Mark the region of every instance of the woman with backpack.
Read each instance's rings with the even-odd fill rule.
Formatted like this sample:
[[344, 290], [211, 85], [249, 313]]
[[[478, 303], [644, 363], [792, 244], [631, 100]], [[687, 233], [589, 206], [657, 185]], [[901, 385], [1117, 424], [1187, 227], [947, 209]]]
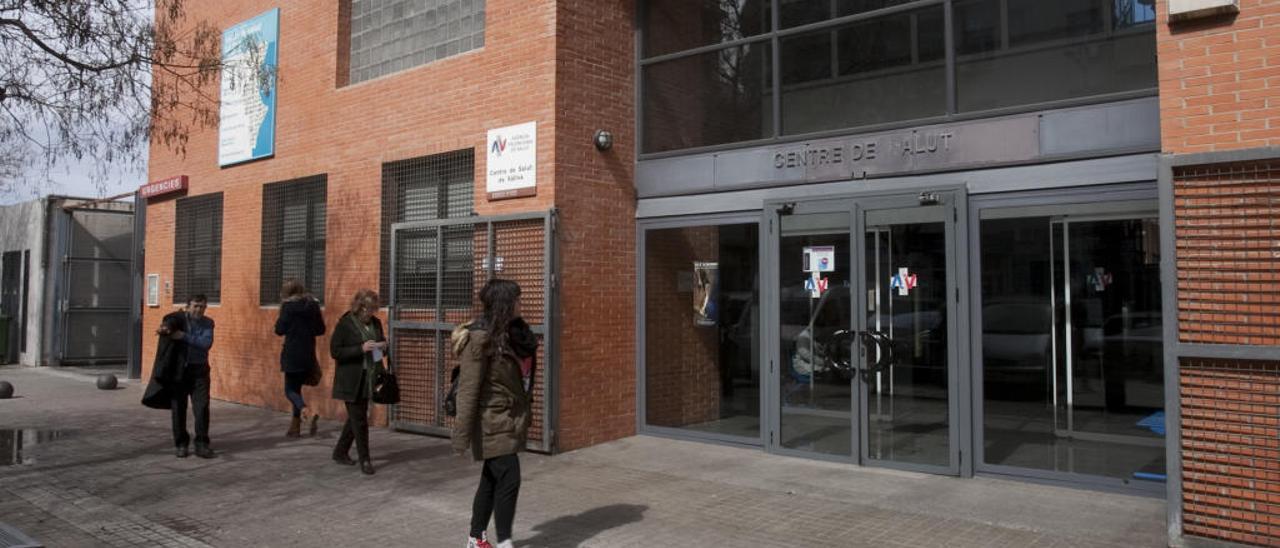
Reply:
[[455, 453], [464, 454], [469, 448], [474, 459], [483, 462], [482, 476], [474, 499], [467, 548], [492, 548], [485, 535], [491, 516], [495, 523], [498, 548], [512, 548], [512, 527], [521, 480], [517, 453], [524, 449], [531, 420], [531, 390], [537, 344], [536, 337], [519, 315], [520, 287], [510, 280], [492, 279], [482, 288], [479, 295], [484, 311], [482, 318], [459, 327], [452, 334], [453, 350], [460, 362], [456, 396], [456, 414], [452, 435]]
[[284, 338], [280, 361], [284, 379], [285, 393], [293, 408], [292, 420], [285, 436], [292, 439], [300, 437], [301, 426], [305, 421], [309, 436], [316, 436], [318, 415], [305, 406], [301, 386], [318, 384], [319, 366], [315, 353], [315, 337], [325, 334], [325, 326], [318, 301], [312, 297], [303, 284], [298, 279], [289, 279], [283, 285], [281, 306], [274, 330], [275, 334]]

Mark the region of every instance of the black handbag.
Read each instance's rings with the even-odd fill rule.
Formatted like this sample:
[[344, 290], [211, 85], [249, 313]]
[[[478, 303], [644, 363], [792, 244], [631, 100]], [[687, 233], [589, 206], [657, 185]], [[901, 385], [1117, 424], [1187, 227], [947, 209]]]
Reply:
[[388, 371], [380, 371], [377, 376], [374, 386], [372, 397], [372, 401], [378, 404], [389, 405], [398, 404], [400, 401], [400, 391], [396, 376]]
[[322, 368], [317, 364], [308, 372], [308, 376], [304, 380], [304, 385], [309, 386], [318, 386], [322, 380], [323, 374]]

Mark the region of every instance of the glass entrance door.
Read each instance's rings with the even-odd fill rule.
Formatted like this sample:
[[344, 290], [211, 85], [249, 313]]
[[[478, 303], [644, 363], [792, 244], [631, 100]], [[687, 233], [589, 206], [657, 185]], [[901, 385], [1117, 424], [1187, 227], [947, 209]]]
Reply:
[[777, 413], [771, 447], [784, 452], [797, 452], [862, 463], [958, 475], [957, 409], [958, 363], [956, 317], [956, 206], [954, 193], [865, 198], [779, 205], [775, 210], [778, 229], [773, 239], [777, 262], [771, 272], [778, 303], [773, 331]]
[[901, 207], [901, 199], [858, 205], [859, 229], [864, 239], [861, 285], [859, 289], [863, 313], [857, 317], [864, 352], [861, 373], [863, 400], [862, 426], [865, 436], [861, 454], [865, 462], [892, 463], [902, 467], [959, 473], [954, 448], [956, 361], [954, 330], [955, 288], [952, 213], [949, 204]]

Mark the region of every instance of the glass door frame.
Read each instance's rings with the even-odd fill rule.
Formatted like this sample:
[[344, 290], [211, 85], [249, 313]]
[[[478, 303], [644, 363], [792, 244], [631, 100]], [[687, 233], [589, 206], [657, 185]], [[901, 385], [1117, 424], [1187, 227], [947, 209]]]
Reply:
[[[981, 196], [974, 198], [967, 223], [971, 234], [969, 254], [974, 272], [981, 272], [981, 221], [988, 219], [1032, 217], [1063, 217], [1072, 221], [1078, 221], [1124, 218], [1159, 218], [1158, 189], [1154, 183], [1137, 183]], [[1031, 479], [1048, 483], [1162, 497], [1166, 490], [1165, 484], [1148, 486], [1141, 482], [1128, 482], [1115, 478], [985, 463], [984, 361], [983, 350], [982, 280], [977, 276], [972, 276], [968, 291], [976, 305], [969, 308], [968, 325], [978, 327], [970, 330], [971, 367], [972, 387], [970, 399], [972, 421], [972, 471], [985, 476]], [[1170, 321], [1169, 310], [1164, 308], [1162, 315], [1165, 321]]]
[[[762, 329], [761, 368], [765, 393], [762, 408], [765, 426], [764, 439], [766, 450], [772, 453], [806, 458], [946, 475], [972, 476], [972, 459], [966, 458], [972, 444], [969, 349], [969, 326], [961, 320], [969, 317], [968, 223], [963, 221], [968, 214], [968, 197], [964, 185], [944, 185], [935, 187], [866, 192], [791, 200], [777, 199], [765, 201], [761, 215]], [[940, 207], [950, 212], [942, 215], [945, 231], [948, 290], [955, 298], [947, 308], [948, 342], [948, 367], [949, 459], [945, 467], [869, 459], [868, 442], [867, 384], [858, 378], [852, 395], [851, 416], [851, 456], [847, 457], [785, 448], [781, 444], [781, 387], [779, 382], [780, 330], [780, 264], [781, 216], [794, 214], [845, 213], [849, 215], [850, 256], [857, 263], [851, 267], [851, 276], [855, 283], [849, 310], [866, 311], [866, 292], [856, 289], [865, 285], [865, 247], [866, 213], [879, 210], [916, 209], [923, 207]], [[855, 329], [864, 329], [867, 321], [865, 313], [854, 313]]]

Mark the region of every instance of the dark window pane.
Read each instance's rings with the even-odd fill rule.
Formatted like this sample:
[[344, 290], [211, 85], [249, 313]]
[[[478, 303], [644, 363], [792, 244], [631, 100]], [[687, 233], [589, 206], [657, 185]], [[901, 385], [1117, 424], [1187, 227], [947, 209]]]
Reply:
[[179, 199], [176, 204], [173, 286], [173, 303], [185, 304], [189, 297], [203, 293], [211, 303], [220, 303], [220, 277], [223, 200], [222, 192]]
[[645, 420], [648, 425], [754, 438], [759, 437], [760, 419], [759, 393], [760, 305], [758, 290], [758, 229], [756, 223], [654, 230], [646, 232], [645, 293]]
[[[474, 150], [467, 149], [383, 164], [382, 175], [383, 187], [381, 257], [381, 295], [384, 300], [390, 299], [391, 261], [391, 227], [392, 223], [452, 219], [471, 216], [474, 202]], [[402, 303], [425, 305], [435, 303], [435, 263], [441, 258], [436, 246], [435, 233], [434, 229], [417, 231], [402, 237], [397, 263], [402, 283], [410, 276], [419, 282], [401, 284], [396, 288]], [[445, 230], [446, 257], [466, 261], [465, 269], [445, 261], [446, 280], [454, 275], [451, 271], [460, 268], [470, 274], [471, 241], [469, 233], [462, 236]], [[469, 276], [458, 294], [465, 293], [466, 302], [461, 305], [469, 306], [471, 285]], [[472, 225], [465, 225], [468, 232]], [[458, 304], [450, 301], [447, 306]]]
[[1154, 218], [1064, 222], [1045, 217], [984, 220], [981, 225], [982, 295], [982, 347], [984, 460], [987, 464], [1109, 477], [1125, 481], [1164, 481], [1164, 406], [1158, 224]]
[[280, 291], [285, 280], [292, 278], [300, 280], [317, 299], [324, 300], [325, 267], [327, 175], [320, 175], [265, 185], [263, 190], [262, 233], [260, 268], [260, 304], [267, 305], [280, 303]]
[[644, 52], [645, 56], [655, 56], [748, 37], [768, 32], [771, 26], [771, 0], [655, 0], [647, 3], [645, 17], [645, 37]]
[[1057, 0], [1050, 2], [1039, 0], [1007, 0], [1009, 11], [1008, 19], [1010, 47], [1016, 47], [1051, 40], [1087, 36], [1102, 32], [1104, 23], [1101, 3], [1096, 0]]
[[[1000, 1], [995, 0], [956, 4], [955, 31], [958, 54], [956, 73], [958, 111], [969, 112], [1041, 103], [1104, 94], [1156, 88], [1156, 70], [1154, 26], [1136, 22], [1132, 31], [1106, 33], [1102, 3], [1090, 1], [1037, 2], [1030, 0], [1008, 0], [1008, 44], [1002, 44]], [[1148, 16], [1139, 1], [1130, 19], [1137, 21]]]
[[772, 136], [770, 48], [767, 41], [677, 59], [647, 66], [643, 68], [644, 126], [644, 152], [656, 152], [753, 140]]
[[784, 39], [782, 43], [783, 99], [783, 134], [797, 134], [921, 118], [946, 113], [943, 14], [941, 5], [912, 12], [900, 13]]
[[956, 50], [959, 55], [994, 51], [1000, 49], [1002, 32], [1001, 23], [1000, 0], [974, 0], [954, 3], [955, 36]]
[[913, 2], [918, 0], [782, 0], [780, 8], [780, 21], [782, 28], [787, 28], [824, 21], [833, 18], [859, 14]]

